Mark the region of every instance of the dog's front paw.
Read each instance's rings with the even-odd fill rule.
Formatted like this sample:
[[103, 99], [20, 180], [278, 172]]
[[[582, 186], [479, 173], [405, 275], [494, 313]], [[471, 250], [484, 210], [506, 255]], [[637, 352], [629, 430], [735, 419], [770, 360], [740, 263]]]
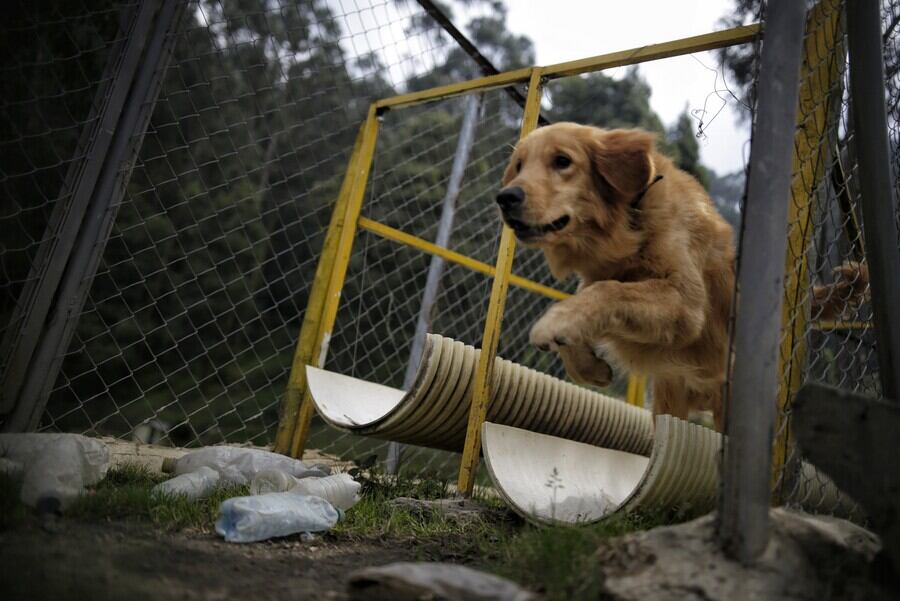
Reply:
[[577, 314], [560, 302], [551, 307], [533, 326], [530, 333], [530, 343], [541, 350], [546, 351], [556, 351], [561, 347], [582, 343], [583, 330], [580, 326], [580, 320]]

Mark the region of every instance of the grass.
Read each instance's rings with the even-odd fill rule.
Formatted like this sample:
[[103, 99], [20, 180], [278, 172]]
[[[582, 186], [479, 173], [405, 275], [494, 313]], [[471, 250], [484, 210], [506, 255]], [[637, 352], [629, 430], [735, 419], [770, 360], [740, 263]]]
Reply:
[[629, 533], [672, 523], [672, 515], [659, 513], [648, 515], [633, 514], [626, 516], [612, 518], [601, 523], [582, 526], [560, 526], [539, 528], [526, 526], [509, 539], [503, 547], [499, 558], [488, 566], [490, 570], [544, 595], [549, 600], [554, 601], [598, 599], [601, 584], [596, 555], [597, 551], [606, 541]]
[[509, 515], [503, 517], [506, 508], [499, 500], [487, 498], [477, 499], [482, 504], [501, 511], [487, 513], [497, 517], [461, 524], [439, 513], [419, 515], [389, 503], [392, 499], [403, 496], [421, 499], [436, 499], [451, 496], [448, 483], [434, 480], [392, 479], [377, 476], [365, 481], [361, 500], [328, 535], [336, 541], [366, 539], [413, 541], [425, 554], [438, 555], [435, 559], [465, 563], [496, 573], [542, 594], [550, 601], [597, 599], [600, 584], [595, 554], [605, 541], [629, 533], [681, 521], [689, 516], [670, 512], [663, 512], [615, 517], [598, 524], [574, 526], [535, 527]]
[[[599, 587], [596, 552], [605, 541], [629, 533], [679, 521], [687, 517], [669, 513], [616, 517], [598, 524], [575, 527], [534, 527], [513, 516], [498, 499], [482, 498], [476, 500], [490, 509], [483, 519], [458, 522], [439, 512], [414, 512], [390, 502], [396, 498], [440, 499], [452, 496], [450, 482], [436, 478], [395, 478], [375, 474], [360, 478], [363, 484], [360, 500], [324, 538], [334, 544], [366, 542], [408, 546], [417, 550], [421, 559], [463, 563], [501, 575], [542, 594], [550, 601], [597, 599]], [[66, 509], [65, 517], [85, 521], [136, 520], [148, 522], [161, 529], [211, 531], [221, 502], [230, 497], [249, 494], [247, 486], [223, 486], [206, 500], [190, 501], [183, 497], [154, 495], [151, 488], [168, 477], [135, 465], [124, 465], [110, 470], [104, 480], [89, 490]], [[0, 531], [16, 527], [27, 521], [28, 511], [18, 500], [20, 482], [0, 473]]]
[[105, 479], [76, 500], [66, 511], [66, 516], [87, 521], [98, 521], [112, 519], [135, 519], [149, 522], [158, 527], [168, 530], [192, 529], [210, 532], [217, 517], [219, 505], [227, 498], [249, 494], [249, 487], [233, 485], [219, 487], [207, 499], [192, 501], [182, 496], [158, 495], [152, 493], [152, 487], [170, 476], [155, 474], [142, 466], [125, 464], [109, 471]]

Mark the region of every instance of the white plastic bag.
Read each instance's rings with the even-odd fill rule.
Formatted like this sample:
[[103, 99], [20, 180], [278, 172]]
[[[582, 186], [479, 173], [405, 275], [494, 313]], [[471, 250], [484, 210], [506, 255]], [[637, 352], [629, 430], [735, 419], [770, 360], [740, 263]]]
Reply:
[[29, 433], [25, 434], [0, 434], [0, 456], [22, 465], [24, 469], [21, 498], [26, 505], [37, 506], [40, 501], [48, 501], [63, 508], [81, 493], [85, 487], [97, 483], [105, 476], [109, 466], [109, 450], [102, 442], [76, 434], [52, 434]]
[[278, 454], [258, 449], [224, 446], [212, 446], [189, 453], [176, 460], [174, 473], [178, 475], [197, 471], [201, 467], [205, 466], [216, 470], [223, 481], [243, 485], [249, 484], [255, 474], [266, 469], [280, 469], [295, 477], [303, 477], [309, 475], [321, 475], [320, 471], [312, 469], [301, 461]]
[[301, 495], [287, 492], [230, 498], [222, 503], [215, 527], [218, 534], [224, 537], [226, 541], [239, 543], [254, 542], [304, 532], [315, 532], [328, 530], [336, 524], [339, 518], [339, 511], [326, 501], [318, 497]]
[[176, 495], [181, 495], [193, 500], [202, 499], [208, 496], [218, 485], [220, 478], [219, 473], [213, 469], [202, 465], [197, 471], [179, 475], [155, 486], [152, 490], [153, 494]]

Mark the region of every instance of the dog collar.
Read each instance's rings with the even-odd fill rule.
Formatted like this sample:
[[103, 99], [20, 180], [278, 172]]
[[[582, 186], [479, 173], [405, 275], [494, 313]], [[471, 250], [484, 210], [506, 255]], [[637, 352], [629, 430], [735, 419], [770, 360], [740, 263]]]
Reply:
[[664, 175], [657, 175], [652, 182], [645, 187], [634, 199], [631, 204], [631, 208], [635, 209], [639, 208], [639, 204], [645, 195], [652, 186], [664, 178]]

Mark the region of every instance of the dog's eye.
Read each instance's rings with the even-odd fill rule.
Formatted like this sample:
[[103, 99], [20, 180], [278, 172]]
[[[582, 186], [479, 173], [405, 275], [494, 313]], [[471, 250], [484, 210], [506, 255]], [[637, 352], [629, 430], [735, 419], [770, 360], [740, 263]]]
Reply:
[[558, 170], [562, 170], [567, 168], [572, 164], [572, 160], [568, 156], [561, 154], [554, 156], [553, 163], [553, 167]]
[[521, 172], [522, 163], [520, 159], [516, 164], [516, 171], [517, 173]]

